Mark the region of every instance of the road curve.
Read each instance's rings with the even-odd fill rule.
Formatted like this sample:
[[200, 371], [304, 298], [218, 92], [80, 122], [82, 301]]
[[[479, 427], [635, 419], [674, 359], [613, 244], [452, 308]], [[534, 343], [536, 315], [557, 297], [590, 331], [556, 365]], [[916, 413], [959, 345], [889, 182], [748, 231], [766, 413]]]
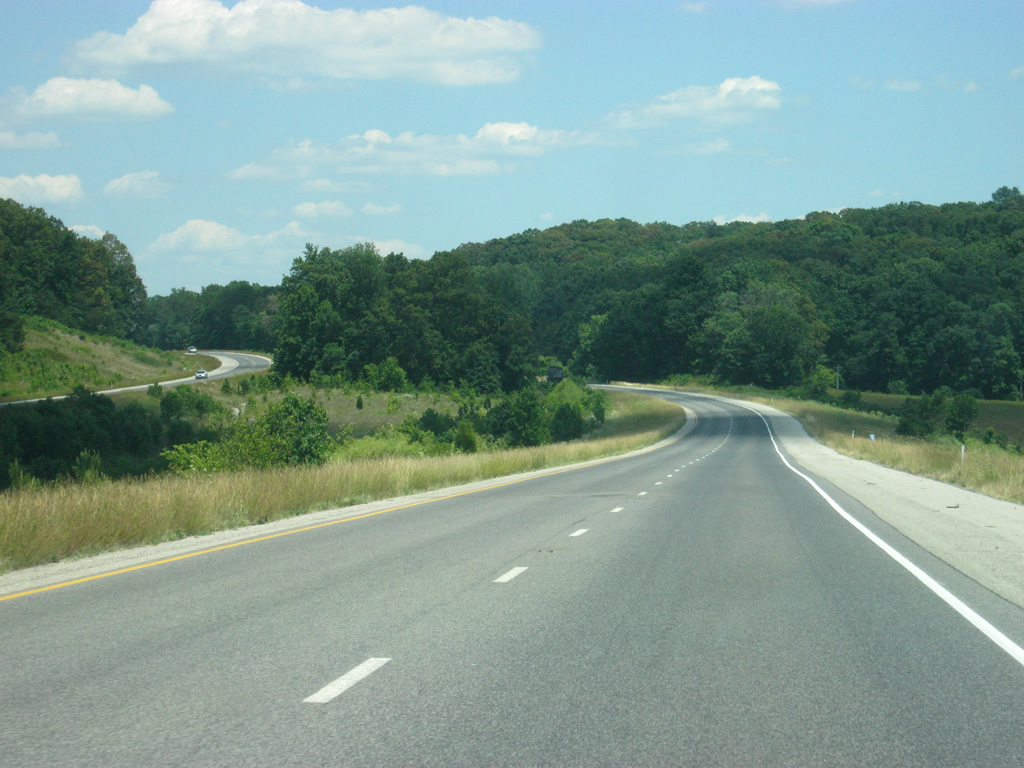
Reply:
[[[262, 355], [225, 351], [201, 351], [198, 354], [214, 357], [220, 361], [221, 366], [209, 373], [209, 380], [254, 373], [267, 368], [272, 364], [272, 359]], [[144, 384], [135, 386], [114, 388], [96, 391], [96, 394], [112, 394], [147, 390], [151, 384]], [[184, 384], [203, 384], [202, 380], [197, 380], [192, 376], [159, 382], [161, 387], [172, 387]], [[65, 399], [69, 395], [59, 395], [46, 398], [37, 398], [4, 402], [0, 402], [0, 407], [9, 405], [34, 403], [49, 399], [56, 400]]]
[[[316, 515], [193, 543], [173, 557], [156, 554], [137, 565], [18, 594], [0, 592], [0, 744], [0, 764], [211, 765], [1024, 765], [1024, 667], [1009, 651], [1024, 642], [1024, 613], [902, 536], [855, 499], [839, 495], [843, 516], [809, 481], [830, 492], [827, 481], [799, 470], [773, 440], [774, 420], [728, 401], [661, 392], [694, 414], [686, 436], [629, 457]], [[873, 539], [878, 539], [999, 629], [1010, 645], [996, 643]]]

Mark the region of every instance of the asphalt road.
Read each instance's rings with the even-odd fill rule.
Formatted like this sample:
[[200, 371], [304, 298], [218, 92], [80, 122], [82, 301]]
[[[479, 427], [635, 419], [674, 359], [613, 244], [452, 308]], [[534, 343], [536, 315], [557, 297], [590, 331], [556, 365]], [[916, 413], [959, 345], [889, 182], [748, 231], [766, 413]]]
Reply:
[[[172, 387], [184, 384], [197, 384], [201, 385], [210, 380], [253, 373], [270, 367], [272, 362], [270, 358], [259, 355], [222, 351], [209, 351], [201, 350], [200, 354], [214, 357], [220, 361], [221, 366], [210, 372], [207, 380], [196, 380], [194, 375], [178, 379], [160, 382], [162, 387]], [[114, 388], [97, 391], [97, 394], [112, 394], [116, 393], [147, 390], [150, 384]], [[37, 398], [4, 402], [0, 402], [0, 407], [17, 404], [32, 403], [47, 399], [59, 400], [65, 399], [68, 395], [60, 395], [49, 398]]]
[[[924, 551], [851, 499], [829, 500], [782, 461], [762, 417], [734, 403], [670, 394], [697, 414], [686, 437], [642, 455], [411, 501], [273, 528], [274, 538], [251, 538], [132, 570], [0, 599], [0, 765], [608, 765], [1024, 765], [1024, 665], [1015, 655], [1024, 639], [1024, 613]], [[926, 583], [928, 576], [980, 618], [998, 619], [997, 636], [987, 635]], [[894, 551], [926, 575], [914, 574]]]

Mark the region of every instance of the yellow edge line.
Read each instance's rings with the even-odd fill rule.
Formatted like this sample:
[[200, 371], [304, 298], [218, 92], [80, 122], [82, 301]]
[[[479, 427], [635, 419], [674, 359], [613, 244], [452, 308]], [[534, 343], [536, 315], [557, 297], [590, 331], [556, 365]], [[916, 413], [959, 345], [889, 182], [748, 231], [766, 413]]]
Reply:
[[[586, 463], [585, 465], [547, 472], [542, 475], [535, 475], [449, 495], [410, 503], [363, 514], [259, 537], [236, 542], [150, 562], [19, 592], [0, 597], [1, 602], [97, 580], [234, 548], [358, 520], [396, 511], [512, 485], [536, 479], [601, 465], [626, 458], [619, 456]], [[657, 448], [651, 447], [646, 449], [641, 449], [641, 453], [651, 452]], [[695, 413], [694, 426], [697, 420]], [[684, 436], [680, 436], [674, 443]]]

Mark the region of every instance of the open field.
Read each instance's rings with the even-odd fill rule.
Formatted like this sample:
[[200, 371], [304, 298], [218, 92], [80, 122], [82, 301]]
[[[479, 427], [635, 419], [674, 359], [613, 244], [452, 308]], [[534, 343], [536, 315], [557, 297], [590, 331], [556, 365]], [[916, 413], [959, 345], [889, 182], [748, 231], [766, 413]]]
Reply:
[[262, 472], [250, 471], [182, 477], [166, 475], [144, 480], [103, 480], [90, 484], [66, 484], [24, 488], [0, 494], [0, 572], [73, 557], [259, 523], [313, 511], [425, 491], [473, 481], [615, 455], [649, 445], [675, 432], [686, 420], [680, 407], [642, 396], [609, 393], [610, 405], [605, 424], [587, 439], [541, 447], [436, 457], [333, 461], [319, 468], [295, 467]]
[[25, 318], [25, 347], [18, 353], [0, 355], [0, 401], [67, 395], [77, 384], [93, 391], [146, 384], [188, 376], [200, 367], [216, 368], [219, 364], [214, 358], [144, 348], [120, 339], [71, 330], [55, 322], [38, 318]]

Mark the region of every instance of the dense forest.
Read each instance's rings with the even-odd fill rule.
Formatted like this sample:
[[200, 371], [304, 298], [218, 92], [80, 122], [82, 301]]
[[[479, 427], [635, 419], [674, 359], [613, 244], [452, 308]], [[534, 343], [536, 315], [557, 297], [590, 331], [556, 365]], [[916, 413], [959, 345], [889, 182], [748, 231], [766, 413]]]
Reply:
[[723, 381], [778, 387], [798, 385], [821, 365], [838, 374], [842, 388], [927, 394], [942, 386], [995, 398], [1021, 397], [1024, 338], [1024, 194], [1004, 186], [988, 202], [933, 205], [902, 203], [878, 208], [812, 213], [802, 219], [767, 223], [638, 224], [628, 220], [581, 221], [455, 249], [469, 261], [483, 286], [510, 311], [521, 313], [534, 331], [537, 349], [570, 365], [579, 373], [605, 379], [657, 380], [676, 374], [705, 374]]
[[0, 201], [0, 336], [7, 351], [18, 348], [18, 317], [36, 313], [85, 330], [100, 330], [166, 349], [189, 345], [273, 351], [278, 371], [301, 379], [324, 377], [354, 380], [390, 368], [411, 384], [467, 385], [480, 391], [515, 390], [539, 370], [538, 361], [563, 364], [583, 377], [653, 381], [680, 374], [699, 374], [723, 381], [777, 387], [798, 386], [824, 370], [845, 389], [925, 393], [944, 387], [994, 398], [1022, 397], [1024, 371], [1024, 197], [1017, 188], [1002, 187], [987, 202], [932, 205], [910, 202], [874, 208], [811, 213], [801, 219], [767, 223], [639, 224], [625, 219], [574, 222], [436, 253], [430, 260], [412, 260], [363, 245], [337, 250], [309, 245], [277, 287], [237, 282], [147, 298], [126, 248], [111, 234], [98, 241], [80, 237], [40, 210]]
[[132, 257], [125, 246], [111, 233], [97, 240], [78, 235], [39, 208], [26, 208], [10, 199], [0, 201], [0, 348], [9, 352], [19, 349], [23, 336], [21, 317], [36, 315], [56, 320], [69, 327], [126, 338], [137, 330], [146, 300], [145, 286], [137, 275]]

